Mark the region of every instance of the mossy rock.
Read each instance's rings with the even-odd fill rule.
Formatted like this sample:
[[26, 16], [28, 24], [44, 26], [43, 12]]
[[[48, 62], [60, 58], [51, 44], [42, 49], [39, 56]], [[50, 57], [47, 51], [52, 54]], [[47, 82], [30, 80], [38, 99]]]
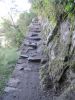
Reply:
[[62, 72], [64, 68], [63, 67], [64, 64], [62, 60], [58, 60], [54, 59], [51, 63], [50, 61], [49, 68], [49, 74], [51, 79], [54, 83], [58, 82], [61, 76]]
[[49, 76], [48, 69], [48, 63], [46, 63], [46, 64], [42, 66], [39, 73], [40, 73], [40, 81], [41, 79], [40, 83], [43, 89], [48, 89], [52, 87], [51, 81]]

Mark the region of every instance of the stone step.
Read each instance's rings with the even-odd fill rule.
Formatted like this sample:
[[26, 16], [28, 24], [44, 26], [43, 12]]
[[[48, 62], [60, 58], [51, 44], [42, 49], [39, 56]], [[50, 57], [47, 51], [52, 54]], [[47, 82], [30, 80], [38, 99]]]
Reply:
[[23, 66], [20, 66], [16, 68], [18, 71], [31, 71], [31, 68]]
[[37, 19], [39, 18], [36, 18], [32, 19], [32, 22], [37, 22], [37, 24], [39, 20]]
[[23, 71], [31, 71], [31, 68], [27, 67], [23, 69], [25, 70]]
[[18, 64], [18, 65], [15, 69], [19, 71], [20, 71], [24, 70], [24, 66], [23, 66], [20, 64]]
[[4, 92], [9, 93], [16, 91], [20, 90], [19, 89], [11, 87], [6, 87], [4, 90]]
[[24, 54], [21, 54], [20, 57], [24, 58], [28, 58], [28, 56]]
[[28, 61], [35, 62], [41, 62], [41, 58], [36, 56], [34, 57], [28, 57]]
[[35, 22], [37, 23], [33, 22], [32, 21], [32, 25], [40, 26], [42, 24]]
[[38, 33], [42, 31], [39, 29], [29, 29], [30, 32], [37, 32]]
[[29, 32], [28, 35], [29, 33], [28, 37], [34, 37], [40, 35], [38, 33], [34, 32]]
[[33, 40], [40, 41], [41, 39], [41, 38], [36, 36], [34, 37], [28, 37], [28, 39]]
[[39, 26], [42, 26], [38, 23], [31, 23], [28, 28], [42, 28]]
[[25, 63], [25, 59], [19, 58], [17, 62], [17, 64], [21, 64]]
[[38, 36], [38, 34], [37, 33], [33, 33], [32, 35], [31, 33], [31, 37]]
[[28, 29], [31, 30], [41, 30], [41, 28], [39, 27], [35, 27], [35, 25], [32, 26]]
[[27, 46], [33, 47], [35, 50], [37, 47], [37, 43], [33, 43], [25, 42], [24, 45]]

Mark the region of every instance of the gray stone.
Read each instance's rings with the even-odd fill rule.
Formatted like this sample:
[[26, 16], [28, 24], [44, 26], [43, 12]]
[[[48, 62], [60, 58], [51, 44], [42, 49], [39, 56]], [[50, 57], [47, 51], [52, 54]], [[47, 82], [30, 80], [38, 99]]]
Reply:
[[74, 71], [70, 71], [70, 74], [71, 80], [75, 79], [75, 73], [72, 72]]
[[29, 29], [34, 30], [39, 30], [41, 28], [38, 26], [33, 25], [28, 29], [31, 30]]
[[38, 33], [42, 31], [39, 29], [30, 29], [29, 31], [33, 32], [37, 32]]
[[30, 46], [36, 49], [37, 48], [37, 44], [33, 43], [28, 46]]
[[74, 79], [71, 83], [71, 84], [75, 84], [75, 77]]
[[10, 87], [6, 87], [4, 90], [4, 92], [8, 93], [13, 92], [19, 90], [16, 88]]
[[[6, 93], [6, 94], [3, 100], [49, 100], [48, 97], [47, 97], [44, 95], [42, 90], [40, 86], [39, 73], [37, 70], [38, 69], [39, 71], [40, 63], [28, 62], [28, 59], [25, 59], [21, 58], [20, 60], [19, 58], [19, 63], [21, 63], [17, 65], [17, 68], [21, 68], [19, 69], [24, 71], [22, 72], [23, 71], [19, 71], [15, 69], [13, 73], [12, 77], [17, 77], [15, 78], [21, 79], [21, 81], [18, 87], [17, 88], [9, 87], [11, 86], [6, 87], [5, 91], [9, 93]], [[22, 53], [23, 51], [27, 52], [22, 54], [26, 54], [27, 53], [30, 57], [30, 60], [31, 58], [31, 57], [30, 54], [32, 53], [33, 55], [35, 51], [36, 52], [38, 50], [33, 50], [27, 51], [28, 47], [34, 47], [34, 44], [37, 48], [37, 44], [31, 43], [25, 43], [24, 49], [22, 49]], [[41, 62], [41, 58], [39, 57], [32, 57], [33, 58], [35, 59], [32, 59], [32, 61], [36, 61], [36, 62], [40, 60]], [[14, 99], [13, 95], [16, 96]], [[21, 91], [18, 90], [22, 89], [21, 90]], [[36, 54], [38, 54], [37, 52]], [[11, 81], [10, 83], [12, 83]], [[22, 65], [23, 64], [25, 65]], [[20, 89], [17, 89], [18, 88]]]
[[27, 67], [28, 68], [24, 68], [24, 71], [31, 71], [31, 68]]
[[39, 37], [28, 37], [28, 39], [34, 40], [38, 41], [42, 39]]
[[39, 33], [33, 32], [29, 32], [28, 36], [30, 37], [34, 37], [39, 35]]
[[32, 35], [31, 33], [31, 37], [38, 36], [38, 34], [37, 33], [33, 33]]
[[20, 57], [24, 58], [28, 58], [28, 56], [24, 54], [21, 54]]
[[16, 87], [20, 82], [20, 80], [18, 79], [12, 78], [8, 81], [7, 85], [11, 87]]
[[18, 64], [26, 63], [25, 62], [25, 60], [20, 58], [19, 59], [17, 63]]
[[16, 67], [16, 70], [24, 70], [24, 67], [23, 66], [20, 66]]
[[32, 47], [36, 49], [37, 47], [37, 43], [28, 43], [30, 42], [24, 44], [24, 45]]
[[33, 50], [33, 48], [32, 47], [28, 47], [28, 50]]
[[34, 57], [30, 57], [29, 56], [28, 61], [37, 62], [41, 62], [41, 58], [36, 56]]

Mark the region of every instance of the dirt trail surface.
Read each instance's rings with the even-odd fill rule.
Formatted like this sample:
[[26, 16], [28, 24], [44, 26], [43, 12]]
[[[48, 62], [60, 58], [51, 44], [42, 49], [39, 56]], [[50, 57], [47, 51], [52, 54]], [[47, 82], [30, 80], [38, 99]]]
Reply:
[[3, 97], [3, 100], [53, 100], [53, 98], [51, 97], [47, 97], [49, 96], [45, 94], [47, 93], [44, 93], [40, 85], [39, 73], [40, 63], [42, 56], [42, 51], [41, 47], [42, 43], [42, 37], [40, 35], [41, 30], [41, 26], [39, 22], [37, 21], [33, 21], [29, 27], [29, 29], [28, 33], [23, 42], [22, 47], [21, 54], [18, 61], [16, 65], [16, 67], [13, 73], [11, 78], [10, 78], [4, 91], [5, 91], [5, 93]]

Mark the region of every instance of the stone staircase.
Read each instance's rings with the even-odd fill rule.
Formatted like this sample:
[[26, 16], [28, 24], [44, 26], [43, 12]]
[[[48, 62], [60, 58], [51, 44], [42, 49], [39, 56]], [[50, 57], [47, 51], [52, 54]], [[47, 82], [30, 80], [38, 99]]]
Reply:
[[[39, 74], [39, 70], [41, 66], [42, 53], [42, 49], [41, 44], [42, 46], [42, 38], [40, 34], [41, 30], [41, 26], [39, 22], [37, 21], [39, 20], [34, 20], [29, 27], [29, 29], [28, 33], [23, 42], [22, 48], [21, 50], [21, 54], [16, 65], [15, 70], [14, 70], [12, 75], [7, 84], [6, 83], [6, 88], [4, 90], [5, 94], [4, 92], [3, 100], [53, 100], [53, 99], [52, 95], [50, 98], [46, 93], [45, 94], [41, 87], [40, 84]], [[41, 49], [39, 48], [41, 47]]]

